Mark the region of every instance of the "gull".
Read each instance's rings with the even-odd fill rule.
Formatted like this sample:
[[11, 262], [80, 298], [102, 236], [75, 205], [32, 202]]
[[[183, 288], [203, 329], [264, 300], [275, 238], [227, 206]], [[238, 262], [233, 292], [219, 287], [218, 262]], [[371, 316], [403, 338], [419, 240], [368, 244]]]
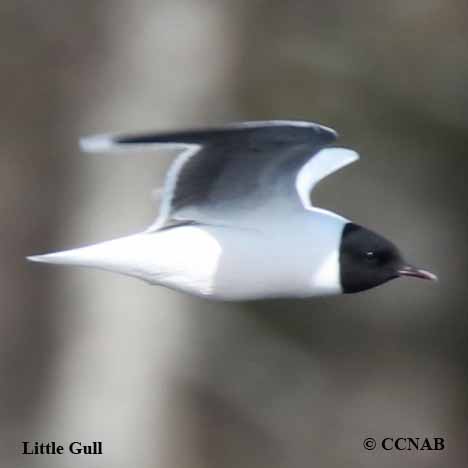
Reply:
[[322, 179], [359, 159], [358, 154], [350, 149], [335, 146], [338, 134], [328, 127], [305, 121], [274, 120], [235, 123], [219, 127], [158, 133], [98, 135], [81, 139], [81, 148], [86, 152], [175, 149], [180, 150], [167, 173], [163, 189], [159, 194], [161, 201], [159, 216], [146, 230], [133, 235], [66, 251], [28, 257], [31, 261], [96, 268], [139, 278], [150, 284], [163, 286], [197, 296], [216, 300], [237, 301], [270, 298], [300, 298], [357, 292], [366, 290], [403, 276], [435, 280], [434, 274], [408, 264], [394, 244], [380, 235], [333, 212], [314, 206], [311, 201], [311, 192]]

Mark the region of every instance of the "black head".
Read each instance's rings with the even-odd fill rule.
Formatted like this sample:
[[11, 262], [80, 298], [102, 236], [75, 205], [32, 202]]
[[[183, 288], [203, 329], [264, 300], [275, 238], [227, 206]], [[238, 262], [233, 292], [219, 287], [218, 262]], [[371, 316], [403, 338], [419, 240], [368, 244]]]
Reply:
[[381, 236], [367, 229], [353, 223], [347, 223], [344, 228], [341, 240], [339, 261], [340, 265], [340, 275], [341, 285], [344, 293], [352, 293], [372, 288], [400, 276], [412, 276], [432, 280], [436, 279], [434, 274], [406, 265], [399, 251], [395, 245]]

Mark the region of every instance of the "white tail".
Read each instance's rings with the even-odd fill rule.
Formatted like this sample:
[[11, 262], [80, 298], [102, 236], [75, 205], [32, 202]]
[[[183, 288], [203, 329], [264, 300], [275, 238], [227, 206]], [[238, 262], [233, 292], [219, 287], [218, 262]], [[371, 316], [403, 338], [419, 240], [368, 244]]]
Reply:
[[103, 252], [101, 252], [102, 243], [90, 246], [84, 247], [65, 251], [33, 256], [28, 256], [27, 260], [35, 262], [54, 264], [85, 266], [99, 266], [103, 260]]
[[60, 252], [27, 257], [29, 261], [37, 262], [88, 267], [111, 271], [146, 279], [148, 271], [153, 272], [155, 267], [151, 253], [154, 249], [154, 236], [146, 234], [138, 234], [105, 242], [85, 247]]

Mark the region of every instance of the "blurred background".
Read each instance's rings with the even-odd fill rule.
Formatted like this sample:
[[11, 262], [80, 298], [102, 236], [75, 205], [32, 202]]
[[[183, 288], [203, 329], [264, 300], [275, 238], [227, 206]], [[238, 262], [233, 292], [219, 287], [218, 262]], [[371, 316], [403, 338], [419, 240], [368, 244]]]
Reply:
[[[468, 3], [464, 0], [318, 1], [240, 0], [41, 1], [3, 0], [0, 6], [0, 121], [1, 247], [0, 286], [0, 467], [156, 467], [173, 468], [278, 467], [462, 467], [468, 464], [468, 352], [466, 303], [467, 268], [468, 70]], [[313, 120], [339, 130], [342, 144], [361, 152], [361, 161], [321, 183], [314, 200], [392, 238], [413, 262], [440, 275], [438, 286], [403, 279], [359, 295], [302, 301], [273, 301], [243, 304], [210, 303], [114, 274], [26, 263], [24, 256], [83, 245], [133, 233], [147, 226], [158, 212], [149, 192], [161, 184], [173, 154], [81, 155], [76, 142], [81, 135], [120, 130], [169, 129], [244, 120], [277, 118]], [[103, 456], [21, 456], [21, 440], [68, 442], [102, 440]], [[446, 449], [441, 452], [366, 452], [361, 443], [367, 437], [445, 437]]]

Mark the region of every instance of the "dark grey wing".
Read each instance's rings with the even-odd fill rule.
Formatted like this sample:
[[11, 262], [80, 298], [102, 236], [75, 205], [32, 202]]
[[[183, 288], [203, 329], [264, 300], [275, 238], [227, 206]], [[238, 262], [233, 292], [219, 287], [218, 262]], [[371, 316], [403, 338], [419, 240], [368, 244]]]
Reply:
[[91, 151], [140, 147], [144, 148], [177, 147], [184, 149], [172, 165], [166, 177], [160, 215], [150, 229], [156, 229], [175, 221], [186, 220], [220, 222], [247, 216], [272, 203], [301, 206], [296, 180], [298, 172], [318, 151], [336, 140], [337, 136], [333, 130], [313, 123], [289, 121], [269, 121], [233, 124], [218, 128], [153, 134], [101, 136], [85, 139], [82, 143], [83, 149]]

